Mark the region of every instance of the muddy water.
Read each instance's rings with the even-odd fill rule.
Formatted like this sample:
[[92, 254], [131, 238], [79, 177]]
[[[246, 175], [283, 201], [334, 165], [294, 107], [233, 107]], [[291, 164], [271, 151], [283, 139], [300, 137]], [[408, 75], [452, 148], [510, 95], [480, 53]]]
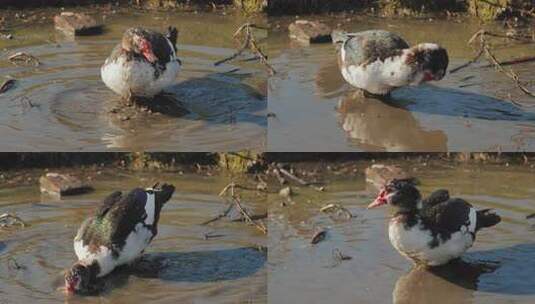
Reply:
[[[342, 78], [337, 67], [334, 47], [330, 44], [314, 45], [306, 48], [289, 40], [286, 28], [290, 20], [271, 18], [270, 22], [274, 30], [270, 32], [269, 45], [272, 63], [279, 73], [270, 79], [269, 92], [269, 109], [278, 116], [270, 120], [268, 139], [270, 151], [456, 151], [500, 150], [505, 151], [529, 150], [535, 148], [535, 108], [535, 100], [523, 94], [503, 75], [491, 68], [482, 68], [486, 61], [446, 76], [443, 80], [417, 87], [408, 87], [394, 91], [389, 102], [355, 96], [354, 91]], [[450, 69], [464, 63], [475, 55], [466, 42], [481, 26], [474, 21], [464, 20], [459, 23], [454, 21], [398, 20], [351, 16], [350, 20], [340, 17], [335, 18], [323, 17], [325, 22], [348, 31], [358, 31], [370, 29], [384, 29], [398, 33], [411, 44], [422, 42], [438, 42], [448, 49], [450, 60]], [[535, 45], [506, 45], [498, 39], [495, 53], [500, 60], [526, 56], [535, 52]], [[533, 83], [535, 62], [513, 66], [522, 80]], [[507, 102], [508, 97], [527, 106], [520, 107]], [[491, 30], [500, 31], [504, 29], [490, 26]]]
[[[267, 104], [265, 89], [266, 75], [262, 67], [253, 61], [240, 60], [214, 67], [213, 63], [232, 54], [235, 46], [231, 37], [236, 28], [245, 21], [235, 16], [224, 16], [220, 14], [157, 12], [145, 13], [127, 10], [114, 14], [107, 13], [105, 21], [106, 29], [102, 35], [76, 38], [72, 40], [55, 31], [51, 23], [21, 25], [12, 29], [15, 40], [0, 40], [0, 48], [5, 49], [0, 56], [0, 74], [18, 79], [18, 86], [1, 96], [0, 132], [3, 151], [140, 150], [177, 151], [224, 151], [251, 148], [264, 149], [267, 123], [265, 116]], [[127, 121], [108, 112], [119, 103], [119, 98], [104, 86], [100, 78], [100, 67], [126, 29], [133, 26], [142, 26], [164, 30], [169, 25], [174, 25], [180, 30], [178, 52], [184, 66], [175, 85], [166, 90], [175, 95], [191, 113], [181, 117], [154, 115], [133, 118]], [[20, 51], [27, 52], [39, 58], [42, 63], [39, 67], [17, 67], [6, 61], [9, 55]], [[258, 37], [265, 37], [266, 33], [258, 32]], [[27, 99], [35, 106], [29, 106]]]
[[[61, 200], [40, 196], [37, 187], [3, 189], [0, 193], [0, 213], [13, 212], [31, 224], [26, 228], [0, 231], [0, 294], [4, 303], [56, 303], [60, 301], [76, 303], [137, 303], [142, 302], [165, 303], [266, 303], [266, 254], [258, 250], [258, 246], [266, 246], [267, 238], [253, 227], [240, 223], [221, 221], [205, 226], [199, 224], [220, 213], [224, 208], [223, 202], [216, 194], [229, 181], [223, 177], [212, 177], [165, 175], [102, 175], [94, 182], [96, 191], [90, 194]], [[163, 209], [159, 227], [159, 233], [146, 252], [148, 259], [162, 261], [163, 268], [159, 273], [116, 271], [107, 278], [105, 292], [98, 296], [86, 297], [75, 296], [66, 298], [57, 288], [62, 284], [62, 270], [75, 261], [72, 240], [81, 222], [90, 214], [97, 201], [115, 189], [126, 190], [138, 186], [146, 186], [156, 180], [164, 180], [172, 183], [178, 188], [173, 197]], [[244, 196], [244, 200], [254, 212], [265, 212], [265, 197]], [[204, 240], [204, 233], [216, 234], [220, 236]]]
[[[475, 245], [462, 257], [465, 263], [443, 269], [434, 273], [414, 267], [394, 250], [387, 238], [387, 224], [390, 208], [367, 210], [367, 206], [375, 196], [366, 186], [363, 176], [350, 179], [333, 178], [328, 182], [326, 193], [320, 194], [310, 189], [298, 188], [294, 203], [281, 208], [278, 198], [270, 198], [269, 287], [270, 302], [275, 303], [477, 303], [533, 303], [535, 299], [534, 261], [535, 249], [533, 225], [525, 217], [535, 211], [535, 189], [534, 170], [521, 167], [463, 166], [457, 167], [441, 164], [400, 163], [408, 168], [415, 168], [415, 174], [421, 181], [421, 191], [426, 194], [439, 187], [448, 188], [452, 195], [464, 198], [479, 208], [495, 208], [502, 217], [502, 222], [495, 227], [479, 231]], [[349, 209], [355, 217], [350, 219], [322, 214], [318, 209], [328, 202], [337, 202]], [[328, 229], [327, 238], [318, 244], [311, 246], [310, 241], [314, 231], [322, 228]], [[339, 262], [332, 255], [336, 249], [353, 259]]]

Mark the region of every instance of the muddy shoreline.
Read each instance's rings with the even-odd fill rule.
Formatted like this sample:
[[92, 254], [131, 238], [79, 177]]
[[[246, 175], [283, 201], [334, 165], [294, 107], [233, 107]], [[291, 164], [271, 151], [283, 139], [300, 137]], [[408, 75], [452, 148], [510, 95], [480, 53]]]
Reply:
[[414, 162], [423, 167], [439, 164], [448, 166], [477, 165], [488, 165], [496, 167], [522, 166], [535, 171], [535, 153], [386, 153], [265, 153], [241, 152], [239, 153], [96, 153], [92, 154], [82, 153], [4, 153], [0, 158], [0, 187], [5, 188], [27, 185], [37, 185], [40, 176], [49, 172], [67, 173], [82, 177], [83, 181], [89, 182], [102, 177], [116, 175], [132, 176], [146, 172], [157, 172], [181, 175], [186, 174], [195, 174], [201, 176], [230, 175], [239, 180], [246, 181], [252, 189], [258, 185], [260, 180], [266, 180], [272, 189], [279, 189], [276, 178], [272, 173], [273, 166], [283, 166], [299, 178], [312, 182], [340, 177], [353, 177], [365, 174], [361, 163], [396, 164], [402, 162]]

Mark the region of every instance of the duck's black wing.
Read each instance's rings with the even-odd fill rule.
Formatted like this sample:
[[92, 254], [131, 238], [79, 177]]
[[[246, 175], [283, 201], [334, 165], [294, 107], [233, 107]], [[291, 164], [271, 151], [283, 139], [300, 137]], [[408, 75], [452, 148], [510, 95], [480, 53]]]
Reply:
[[94, 217], [83, 224], [78, 237], [84, 241], [84, 245], [88, 245], [96, 250], [102, 246], [111, 249], [113, 254], [117, 255], [124, 245], [127, 237], [134, 230], [137, 223], [141, 222], [145, 216], [145, 204], [147, 196], [143, 189], [137, 188], [124, 195], [118, 191], [113, 193], [103, 200], [102, 206], [97, 211]]
[[469, 203], [462, 199], [457, 198], [453, 198], [430, 207], [422, 209], [421, 214], [420, 214], [425, 224], [435, 232], [440, 234], [443, 239], [447, 239], [452, 234], [460, 231], [464, 233], [465, 232], [475, 233], [475, 229], [477, 221], [477, 215], [475, 209]]
[[424, 208], [433, 206], [446, 201], [450, 199], [449, 191], [445, 189], [440, 189], [433, 192], [427, 197], [422, 201], [423, 205]]
[[365, 65], [379, 60], [383, 61], [387, 58], [401, 55], [403, 49], [409, 48], [409, 45], [399, 36], [391, 32], [380, 30], [371, 30], [352, 34], [347, 34], [348, 38], [346, 42], [342, 45], [346, 54], [346, 63], [353, 65]]

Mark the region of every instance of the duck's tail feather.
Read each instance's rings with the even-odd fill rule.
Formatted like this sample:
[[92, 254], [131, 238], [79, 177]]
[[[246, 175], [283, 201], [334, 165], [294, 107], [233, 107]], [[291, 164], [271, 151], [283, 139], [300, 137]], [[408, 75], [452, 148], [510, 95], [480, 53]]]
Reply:
[[352, 36], [348, 33], [344, 31], [340, 30], [333, 30], [331, 34], [331, 36], [333, 44], [338, 45], [343, 43]]
[[481, 210], [477, 211], [476, 231], [477, 231], [482, 228], [491, 227], [497, 224], [501, 221], [501, 217], [492, 211], [492, 209], [483, 209], [485, 210]]
[[176, 47], [178, 34], [177, 28], [172, 26], [169, 26], [166, 34], [166, 38], [170, 41], [173, 47], [175, 52], [177, 51]]
[[164, 183], [165, 184], [159, 185], [158, 184], [157, 188], [154, 188], [156, 197], [156, 202], [159, 206], [163, 206], [172, 196], [176, 188], [172, 185]]

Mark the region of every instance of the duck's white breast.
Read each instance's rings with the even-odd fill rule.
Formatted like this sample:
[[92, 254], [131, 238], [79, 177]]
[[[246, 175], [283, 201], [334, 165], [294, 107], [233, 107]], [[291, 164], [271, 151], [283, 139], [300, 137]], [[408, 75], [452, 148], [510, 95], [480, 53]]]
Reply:
[[74, 244], [75, 253], [80, 261], [84, 261], [86, 264], [90, 264], [95, 260], [99, 263], [100, 271], [97, 277], [101, 277], [106, 275], [112, 271], [117, 265], [118, 267], [117, 261], [113, 258], [111, 250], [104, 246], [100, 246], [96, 252], [91, 252], [88, 245], [84, 245], [83, 240], [79, 239], [75, 239]]
[[126, 56], [120, 56], [114, 60], [107, 59], [101, 70], [101, 77], [106, 86], [116, 93], [124, 97], [129, 97], [130, 95], [145, 97], [152, 97], [174, 83], [180, 69], [180, 65], [176, 60], [172, 60], [166, 64], [166, 68], [160, 76], [155, 79], [155, 67], [148, 62], [137, 60], [127, 60]]
[[124, 246], [120, 252], [117, 261], [119, 265], [125, 264], [131, 262], [141, 255], [142, 253], [149, 244], [153, 236], [152, 231], [148, 228], [143, 225], [143, 223], [138, 223], [133, 231], [129, 234], [127, 238]]
[[450, 238], [444, 242], [439, 238], [439, 245], [431, 249], [430, 243], [434, 240], [430, 230], [424, 230], [419, 219], [418, 223], [409, 229], [405, 229], [404, 224], [395, 218], [390, 221], [389, 228], [389, 237], [392, 244], [401, 254], [416, 263], [423, 263], [427, 265], [434, 266], [445, 264], [449, 261], [462, 255], [466, 250], [472, 246], [473, 242], [473, 235], [467, 231], [459, 231], [451, 234]]

